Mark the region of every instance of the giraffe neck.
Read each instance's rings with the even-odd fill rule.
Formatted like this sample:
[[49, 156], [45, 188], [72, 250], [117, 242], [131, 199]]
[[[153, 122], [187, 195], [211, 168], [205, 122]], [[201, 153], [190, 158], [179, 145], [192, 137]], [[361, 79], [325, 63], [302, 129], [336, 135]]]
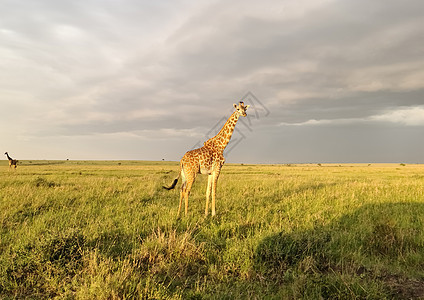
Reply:
[[231, 138], [234, 131], [234, 129], [239, 118], [239, 114], [235, 111], [229, 118], [216, 136], [210, 139], [203, 144], [206, 146], [211, 146], [217, 151], [223, 152], [228, 144]]
[[6, 155], [8, 159], [9, 160], [13, 160], [8, 154], [7, 152]]

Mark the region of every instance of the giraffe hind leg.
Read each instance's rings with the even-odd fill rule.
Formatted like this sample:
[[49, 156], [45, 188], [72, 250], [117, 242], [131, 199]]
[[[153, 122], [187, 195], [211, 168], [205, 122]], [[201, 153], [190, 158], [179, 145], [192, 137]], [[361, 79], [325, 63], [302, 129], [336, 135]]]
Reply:
[[185, 175], [184, 169], [182, 168], [180, 173], [182, 184], [181, 183], [180, 198], [178, 212], [178, 216], [179, 218], [183, 199], [185, 194], [187, 185], [187, 179]]
[[185, 195], [185, 215], [187, 215], [188, 211], [188, 197], [190, 193], [191, 188], [194, 181], [194, 177], [191, 177], [187, 182], [187, 184], [185, 193], [184, 197]]
[[181, 187], [180, 194], [180, 198], [178, 212], [178, 216], [180, 216], [180, 213], [183, 199], [185, 194], [186, 188], [186, 182], [184, 178], [183, 177], [183, 181]]

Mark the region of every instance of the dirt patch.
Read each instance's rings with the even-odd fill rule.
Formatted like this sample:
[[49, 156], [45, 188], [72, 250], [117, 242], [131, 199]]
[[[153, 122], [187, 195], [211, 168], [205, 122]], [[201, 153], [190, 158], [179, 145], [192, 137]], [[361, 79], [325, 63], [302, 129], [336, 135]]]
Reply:
[[383, 280], [388, 286], [392, 292], [393, 296], [399, 299], [424, 299], [424, 280], [406, 279], [399, 276], [388, 276], [383, 278]]

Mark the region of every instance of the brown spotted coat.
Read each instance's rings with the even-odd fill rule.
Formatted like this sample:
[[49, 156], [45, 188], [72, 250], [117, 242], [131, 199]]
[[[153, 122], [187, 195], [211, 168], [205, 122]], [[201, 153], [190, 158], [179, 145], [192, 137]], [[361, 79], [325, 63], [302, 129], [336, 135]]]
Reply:
[[[223, 153], [230, 140], [237, 122], [240, 116], [246, 116], [246, 111], [249, 105], [245, 106], [242, 101], [238, 105], [234, 104], [236, 110], [230, 117], [217, 135], [205, 142], [203, 147], [186, 152], [180, 162], [180, 175], [182, 178], [178, 215], [180, 215], [183, 197], [185, 201], [185, 213], [187, 216], [188, 206], [188, 198], [191, 189], [196, 177], [199, 173], [208, 175], [208, 182], [206, 194], [206, 198], [205, 215], [208, 216], [208, 207], [210, 194], [212, 193], [212, 216], [216, 215], [215, 208], [215, 202], [217, 181], [222, 167], [225, 161]], [[167, 189], [172, 189], [178, 181], [178, 176], [171, 187], [164, 187]]]

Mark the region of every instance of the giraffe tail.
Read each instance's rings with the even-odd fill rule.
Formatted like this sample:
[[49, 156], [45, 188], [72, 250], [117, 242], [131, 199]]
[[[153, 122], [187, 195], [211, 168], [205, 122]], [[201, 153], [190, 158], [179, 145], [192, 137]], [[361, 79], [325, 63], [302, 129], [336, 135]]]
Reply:
[[[171, 186], [168, 187], [164, 186], [163, 187], [164, 189], [169, 190], [174, 189], [178, 181], [181, 174], [181, 168], [180, 171], [177, 177], [176, 177], [171, 185]], [[182, 164], [180, 166], [182, 169]]]
[[163, 187], [164, 189], [169, 190], [174, 189], [178, 181], [179, 177], [178, 177], [176, 178], [175, 178], [171, 186], [168, 187], [164, 186]]

